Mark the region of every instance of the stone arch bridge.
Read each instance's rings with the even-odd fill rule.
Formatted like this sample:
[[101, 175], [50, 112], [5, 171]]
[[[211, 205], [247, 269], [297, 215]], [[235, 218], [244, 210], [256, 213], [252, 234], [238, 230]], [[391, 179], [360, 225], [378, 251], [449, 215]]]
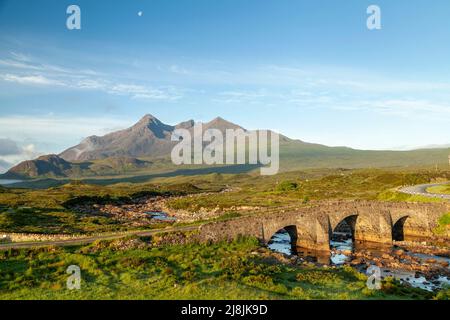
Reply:
[[[315, 250], [330, 250], [330, 239], [333, 232], [342, 221], [346, 221], [351, 229], [354, 240], [358, 242], [369, 242], [387, 244], [392, 244], [393, 240], [402, 240], [406, 237], [434, 237], [433, 230], [437, 225], [439, 218], [444, 214], [450, 212], [450, 203], [418, 203], [367, 201], [357, 200], [355, 201], [333, 201], [317, 202], [309, 206], [292, 209], [286, 209], [280, 208], [279, 212], [260, 213], [221, 222], [216, 222], [200, 226], [200, 238], [205, 241], [231, 240], [241, 236], [255, 236], [266, 244], [277, 231], [284, 229], [288, 231], [294, 244], [300, 247]], [[450, 239], [450, 234], [445, 235]]]

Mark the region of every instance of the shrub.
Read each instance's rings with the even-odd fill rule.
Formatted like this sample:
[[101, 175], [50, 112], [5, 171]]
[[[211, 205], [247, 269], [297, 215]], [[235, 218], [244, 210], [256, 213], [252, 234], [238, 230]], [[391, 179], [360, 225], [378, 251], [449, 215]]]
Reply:
[[436, 300], [450, 300], [450, 286], [447, 286], [438, 292], [436, 296], [433, 298]]
[[434, 230], [435, 233], [441, 235], [447, 233], [445, 232], [449, 232], [450, 222], [450, 213], [447, 213], [440, 217], [440, 218], [438, 221], [438, 225]]
[[298, 185], [296, 182], [290, 181], [283, 181], [276, 186], [276, 191], [281, 192], [285, 192], [294, 191], [298, 189]]

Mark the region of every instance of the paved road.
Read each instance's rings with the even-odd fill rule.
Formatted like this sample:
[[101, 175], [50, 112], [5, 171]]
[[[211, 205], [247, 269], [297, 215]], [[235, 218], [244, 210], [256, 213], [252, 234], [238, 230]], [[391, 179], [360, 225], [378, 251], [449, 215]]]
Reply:
[[449, 184], [449, 182], [445, 183], [425, 184], [413, 186], [406, 187], [399, 189], [400, 192], [413, 195], [419, 195], [432, 198], [437, 198], [446, 199], [450, 200], [450, 195], [448, 194], [438, 194], [426, 192], [428, 188], [431, 187]]
[[0, 250], [16, 249], [23, 248], [32, 248], [50, 246], [68, 246], [88, 244], [98, 240], [111, 240], [118, 239], [133, 235], [142, 236], [149, 236], [162, 233], [182, 231], [191, 231], [198, 230], [199, 226], [198, 225], [194, 226], [190, 226], [170, 227], [161, 229], [157, 229], [146, 231], [133, 231], [125, 232], [114, 234], [108, 234], [89, 237], [64, 240], [48, 241], [19, 242], [17, 242], [0, 244]]

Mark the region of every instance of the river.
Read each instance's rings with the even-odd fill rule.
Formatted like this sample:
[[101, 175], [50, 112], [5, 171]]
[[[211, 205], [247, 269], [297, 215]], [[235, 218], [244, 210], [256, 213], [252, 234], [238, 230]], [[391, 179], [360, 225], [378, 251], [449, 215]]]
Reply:
[[[408, 251], [404, 248], [397, 246], [392, 247], [380, 246], [373, 244], [369, 247], [366, 245], [355, 245], [350, 235], [340, 235], [337, 237], [333, 236], [333, 240], [329, 243], [331, 248], [330, 253], [322, 252], [317, 252], [297, 247], [292, 248], [291, 239], [288, 232], [284, 230], [279, 230], [271, 239], [268, 247], [274, 251], [290, 255], [296, 255], [302, 258], [306, 261], [333, 266], [339, 266], [350, 263], [357, 253], [370, 249], [371, 254], [380, 258], [385, 254], [390, 254], [395, 250], [403, 250], [405, 253], [405, 258], [412, 257], [424, 262], [431, 259], [435, 260], [438, 262], [450, 263], [450, 258]], [[401, 269], [385, 268], [381, 267], [382, 278], [390, 276], [410, 285], [430, 291], [434, 291], [450, 284], [450, 279], [448, 275], [440, 274], [435, 274], [432, 279], [426, 277], [419, 272]], [[368, 266], [355, 265], [354, 268], [361, 272], [365, 273]], [[447, 267], [450, 273], [450, 266]]]
[[176, 218], [174, 217], [169, 216], [167, 213], [160, 211], [148, 211], [147, 214], [151, 216], [152, 219], [164, 222], [171, 222], [176, 221]]

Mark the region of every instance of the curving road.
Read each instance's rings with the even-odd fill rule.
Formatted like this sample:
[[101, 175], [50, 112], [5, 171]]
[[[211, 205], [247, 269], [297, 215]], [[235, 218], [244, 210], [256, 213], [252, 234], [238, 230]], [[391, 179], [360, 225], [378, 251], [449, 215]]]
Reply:
[[448, 194], [440, 194], [430, 193], [426, 190], [430, 187], [439, 186], [449, 184], [449, 182], [445, 182], [447, 183], [442, 183], [426, 184], [411, 186], [400, 188], [399, 191], [400, 192], [407, 194], [414, 195], [418, 195], [433, 198], [447, 199], [450, 200], [450, 195]]
[[134, 235], [143, 237], [158, 234], [171, 232], [184, 231], [191, 231], [198, 230], [199, 224], [194, 226], [189, 226], [169, 227], [161, 229], [157, 229], [146, 231], [131, 231], [114, 234], [109, 233], [109, 234], [87, 237], [64, 240], [37, 241], [21, 242], [0, 243], [0, 250], [16, 249], [25, 248], [33, 248], [49, 246], [67, 246], [82, 245], [91, 243], [98, 240], [111, 240], [118, 239]]

